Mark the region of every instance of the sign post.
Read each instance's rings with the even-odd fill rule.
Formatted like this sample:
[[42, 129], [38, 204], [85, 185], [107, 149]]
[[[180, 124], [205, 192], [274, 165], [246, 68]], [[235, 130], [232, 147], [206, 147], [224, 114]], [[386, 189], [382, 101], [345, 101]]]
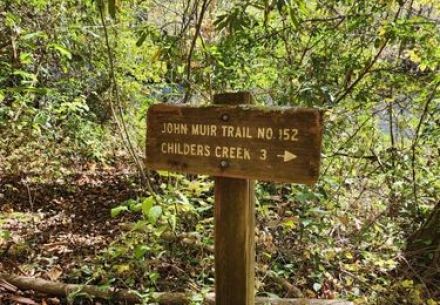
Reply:
[[[243, 305], [254, 305], [254, 282], [255, 240], [254, 236], [255, 228], [255, 203], [254, 180], [224, 177], [215, 177], [215, 211], [214, 215], [215, 227], [215, 279], [216, 305], [228, 305], [232, 304]], [[235, 105], [252, 103], [252, 96], [248, 93], [239, 93], [235, 94], [223, 94], [214, 96], [214, 103]]]
[[322, 134], [322, 116], [320, 111], [315, 109], [271, 108], [252, 106], [252, 98], [249, 92], [218, 94], [214, 98], [214, 105], [197, 107], [183, 105], [161, 104], [151, 106], [148, 111], [147, 120], [147, 155], [146, 164], [151, 169], [178, 171], [215, 176], [215, 257], [216, 279], [216, 305], [254, 305], [254, 271], [255, 249], [254, 235], [255, 223], [255, 202], [254, 179], [309, 184], [315, 183], [319, 175], [320, 153]]

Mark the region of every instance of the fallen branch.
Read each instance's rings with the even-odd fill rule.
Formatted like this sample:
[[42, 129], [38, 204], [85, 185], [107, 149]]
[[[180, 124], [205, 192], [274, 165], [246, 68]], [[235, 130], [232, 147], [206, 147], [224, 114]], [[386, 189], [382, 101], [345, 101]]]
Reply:
[[[103, 299], [111, 299], [117, 301], [123, 301], [127, 303], [141, 303], [142, 299], [137, 292], [126, 290], [120, 290], [113, 288], [103, 288], [91, 285], [66, 284], [58, 282], [47, 281], [43, 279], [5, 274], [0, 274], [0, 279], [23, 290], [33, 290], [54, 296], [65, 297], [73, 293], [84, 293], [92, 297]], [[302, 299], [283, 299], [260, 297], [256, 297], [256, 305], [353, 305], [351, 302], [339, 300]], [[162, 305], [188, 305], [191, 301], [191, 293], [182, 293], [162, 292], [152, 294], [152, 301]], [[215, 305], [215, 299], [212, 293], [205, 298], [204, 304], [209, 305]]]
[[290, 297], [297, 298], [303, 298], [304, 296], [300, 289], [294, 285], [290, 283], [287, 279], [279, 277], [275, 272], [268, 272], [267, 274], [271, 280], [272, 280], [279, 285], [285, 290], [287, 291], [287, 297], [292, 298]]

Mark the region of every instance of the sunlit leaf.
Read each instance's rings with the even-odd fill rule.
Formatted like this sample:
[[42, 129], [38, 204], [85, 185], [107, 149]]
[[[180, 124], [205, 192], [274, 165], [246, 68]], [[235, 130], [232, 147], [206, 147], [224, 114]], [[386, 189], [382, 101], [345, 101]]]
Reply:
[[162, 214], [162, 208], [159, 206], [153, 206], [150, 210], [149, 208], [148, 219], [151, 224], [155, 224], [159, 218]]
[[119, 207], [112, 208], [111, 211], [111, 217], [116, 217], [122, 213], [122, 212], [127, 211], [128, 211], [128, 207], [126, 206], [117, 206]]
[[53, 43], [49, 44], [49, 46], [55, 50], [62, 56], [66, 57], [66, 58], [70, 59], [72, 58], [72, 54], [71, 53], [68, 49], [61, 45]]
[[143, 200], [142, 205], [142, 212], [144, 216], [148, 216], [150, 211], [153, 206], [154, 202], [154, 198], [151, 196]]

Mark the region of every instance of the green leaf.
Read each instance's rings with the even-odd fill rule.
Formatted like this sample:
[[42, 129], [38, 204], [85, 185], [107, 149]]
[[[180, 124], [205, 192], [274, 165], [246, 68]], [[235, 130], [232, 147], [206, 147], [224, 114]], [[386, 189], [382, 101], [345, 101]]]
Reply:
[[26, 41], [26, 40], [30, 40], [36, 38], [42, 38], [46, 39], [48, 35], [41, 31], [36, 31], [38, 32], [34, 32], [26, 34], [20, 37], [20, 39]]
[[158, 174], [163, 177], [170, 177], [179, 178], [184, 177], [180, 174], [178, 174], [174, 172], [164, 171], [157, 171]]
[[110, 15], [114, 20], [116, 17], [116, 0], [108, 0], [108, 10]]
[[138, 245], [135, 247], [134, 254], [135, 258], [138, 259], [142, 258], [145, 254], [146, 253], [149, 251], [149, 247], [145, 245]]
[[148, 274], [150, 281], [152, 281], [154, 283], [158, 282], [157, 281], [160, 277], [159, 273], [155, 272], [151, 272], [150, 274], [149, 272], [149, 276]]
[[0, 230], [0, 239], [2, 239], [7, 240], [11, 238], [11, 232], [6, 230]]
[[135, 231], [144, 231], [148, 230], [148, 226], [149, 226], [148, 222], [144, 220], [140, 220], [138, 221], [134, 224], [133, 229]]
[[116, 207], [112, 209], [111, 210], [111, 217], [116, 217], [121, 213], [124, 211], [128, 211], [128, 207], [126, 206], [119, 206], [117, 207]]
[[57, 51], [62, 56], [64, 56], [70, 59], [72, 58], [72, 54], [71, 53], [68, 49], [63, 46], [62, 46], [58, 44], [52, 43], [48, 46], [52, 48]]
[[140, 203], [133, 203], [129, 205], [129, 210], [133, 212], [138, 212], [142, 210], [142, 204]]
[[172, 214], [174, 215], [172, 215], [168, 218], [169, 220], [170, 226], [171, 226], [173, 231], [177, 230], [176, 229], [176, 224], [177, 222], [176, 215]]
[[127, 272], [131, 269], [129, 264], [118, 264], [120, 265], [115, 265], [113, 268], [117, 273], [122, 274]]
[[13, 88], [7, 88], [6, 90], [9, 92], [20, 92], [18, 93], [24, 92], [28, 93], [43, 94], [41, 95], [47, 94], [48, 91], [47, 88], [42, 88], [24, 87], [15, 87]]
[[138, 212], [142, 210], [142, 203], [137, 201], [133, 199], [128, 199], [124, 204], [128, 206], [130, 211], [134, 212]]
[[148, 216], [150, 211], [153, 206], [154, 202], [154, 198], [151, 196], [143, 200], [142, 205], [142, 212], [144, 216]]
[[304, 15], [307, 15], [308, 13], [308, 11], [307, 6], [305, 1], [301, 0], [297, 0], [296, 3], [300, 12]]
[[182, 192], [178, 191], [176, 191], [177, 196], [178, 200], [178, 202], [182, 204], [189, 205], [190, 203], [188, 197], [183, 194]]
[[297, 9], [292, 7], [289, 7], [289, 13], [292, 24], [296, 27], [294, 28], [299, 28], [300, 24], [297, 12]]
[[155, 224], [160, 216], [162, 215], [162, 208], [159, 206], [153, 206], [149, 211], [148, 215], [148, 219], [151, 224]]
[[24, 80], [28, 80], [35, 81], [37, 80], [37, 78], [35, 74], [26, 72], [27, 71], [20, 70], [16, 70], [11, 74], [21, 76]]
[[28, 64], [32, 63], [32, 57], [31, 53], [23, 52], [20, 55], [20, 60], [22, 64]]

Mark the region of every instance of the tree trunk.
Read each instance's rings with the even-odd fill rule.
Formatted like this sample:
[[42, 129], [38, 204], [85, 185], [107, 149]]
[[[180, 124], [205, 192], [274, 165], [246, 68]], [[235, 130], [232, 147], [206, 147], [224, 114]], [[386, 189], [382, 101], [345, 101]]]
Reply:
[[408, 261], [415, 262], [414, 267], [417, 268], [417, 272], [423, 272], [429, 271], [430, 275], [440, 274], [440, 201], [434, 208], [427, 220], [408, 240], [405, 255]]

